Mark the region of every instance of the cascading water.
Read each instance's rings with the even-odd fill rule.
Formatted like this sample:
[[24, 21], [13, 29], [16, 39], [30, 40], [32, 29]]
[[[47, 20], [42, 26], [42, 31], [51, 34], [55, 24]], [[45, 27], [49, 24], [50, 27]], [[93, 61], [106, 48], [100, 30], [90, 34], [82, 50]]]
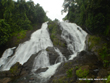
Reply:
[[60, 56], [56, 59], [55, 63], [59, 62], [63, 62], [67, 61], [66, 57], [64, 56], [63, 55], [58, 48], [54, 48], [55, 50], [59, 55]]
[[87, 34], [85, 31], [84, 31], [78, 26], [74, 23], [61, 22], [60, 24], [61, 26], [62, 32], [61, 37], [64, 38], [67, 44], [68, 50], [69, 50], [73, 53], [70, 57], [69, 60], [72, 60], [77, 54], [79, 52], [85, 49], [85, 42]]
[[[54, 65], [50, 65], [50, 63], [48, 53], [46, 50], [47, 47], [54, 47], [50, 39], [49, 33], [47, 29], [47, 22], [45, 22], [44, 24], [43, 22], [42, 28], [36, 31], [31, 35], [31, 39], [30, 40], [25, 42], [21, 44], [17, 47], [14, 56], [13, 54], [13, 49], [15, 48], [10, 48], [6, 50], [0, 59], [0, 71], [2, 71], [9, 70], [11, 66], [18, 62], [23, 65], [32, 55], [37, 53], [39, 54], [35, 57], [32, 70], [32, 73], [35, 78], [38, 78], [38, 80], [35, 80], [34, 83], [43, 83], [47, 81], [55, 72], [58, 67], [61, 63], [62, 62], [67, 61], [67, 59], [63, 55], [58, 48], [55, 47], [54, 50], [58, 53], [59, 57], [57, 57], [57, 58]], [[77, 54], [77, 52], [79, 52], [85, 49], [85, 41], [87, 33], [80, 28], [80, 27], [73, 23], [62, 22], [60, 23], [62, 32], [61, 37], [66, 40], [67, 46], [69, 51], [72, 52], [72, 56], [71, 54], [69, 60], [72, 60]], [[45, 72], [37, 73], [36, 75], [35, 71], [36, 71], [40, 68], [48, 68]], [[9, 57], [10, 55], [10, 58], [7, 57]], [[11, 56], [12, 54], [13, 56]]]
[[34, 62], [33, 66], [32, 71], [33, 72], [40, 68], [44, 68], [48, 66], [50, 66], [49, 57], [46, 50], [42, 50], [35, 59]]
[[5, 51], [2, 56], [2, 58], [0, 58], [0, 67], [5, 64], [6, 64], [6, 63], [9, 59], [9, 58], [13, 53], [13, 49], [17, 48], [15, 47], [11, 48], [10, 48]]
[[[41, 29], [40, 29], [36, 31], [31, 35], [31, 39], [30, 40], [25, 42], [22, 44], [20, 44], [16, 50], [15, 54], [13, 54], [15, 55], [11, 57], [9, 61], [5, 62], [7, 63], [3, 65], [2, 64], [1, 62], [0, 65], [2, 65], [1, 70], [0, 68], [1, 71], [8, 70], [9, 70], [11, 66], [15, 64], [17, 62], [21, 63], [19, 64], [24, 64], [30, 57], [31, 55], [36, 53], [43, 49], [45, 49], [50, 46], [51, 47], [53, 47], [53, 45], [50, 39], [50, 38], [47, 28], [48, 24], [47, 26], [47, 22], [43, 24]], [[3, 55], [6, 56], [8, 55]]]

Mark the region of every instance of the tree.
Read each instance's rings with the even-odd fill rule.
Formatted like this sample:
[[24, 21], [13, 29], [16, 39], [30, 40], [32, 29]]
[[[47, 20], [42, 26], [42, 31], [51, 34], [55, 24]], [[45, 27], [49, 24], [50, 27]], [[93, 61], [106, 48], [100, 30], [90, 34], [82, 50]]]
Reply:
[[6, 23], [7, 22], [3, 19], [1, 19], [0, 22], [0, 45], [5, 44], [8, 40], [10, 35], [11, 29], [10, 30], [10, 25]]
[[110, 1], [108, 0], [65, 0], [63, 4], [64, 8], [63, 12], [64, 10], [64, 12], [68, 11], [68, 13], [66, 17], [66, 20], [67, 18], [70, 22], [74, 22], [76, 23], [82, 27], [84, 29], [88, 28], [88, 31], [89, 29], [92, 33], [97, 34], [109, 35], [110, 29], [110, 9], [109, 11], [110, 7]]

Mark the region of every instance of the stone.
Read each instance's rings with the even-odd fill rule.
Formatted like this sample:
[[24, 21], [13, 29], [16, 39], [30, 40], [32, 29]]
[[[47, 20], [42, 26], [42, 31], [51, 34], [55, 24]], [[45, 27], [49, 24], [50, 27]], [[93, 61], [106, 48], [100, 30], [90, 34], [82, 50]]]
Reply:
[[42, 68], [38, 69], [35, 73], [39, 73], [44, 72], [49, 68]]
[[2, 78], [4, 79], [0, 79], [0, 83], [9, 83], [11, 80], [11, 78]]

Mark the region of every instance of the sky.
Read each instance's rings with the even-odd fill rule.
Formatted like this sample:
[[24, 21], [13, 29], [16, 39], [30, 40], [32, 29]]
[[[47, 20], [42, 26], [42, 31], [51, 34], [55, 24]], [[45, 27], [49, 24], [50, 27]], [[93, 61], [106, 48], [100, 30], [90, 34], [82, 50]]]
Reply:
[[[61, 13], [62, 8], [63, 9], [62, 5], [63, 5], [64, 0], [31, 0], [34, 1], [35, 4], [39, 3], [40, 5], [40, 7], [41, 5], [46, 13], [47, 11], [46, 15], [52, 20], [56, 19], [55, 18], [61, 21], [62, 21], [62, 17], [63, 19], [67, 13], [63, 13], [63, 16]], [[28, 1], [30, 0], [25, 0]]]

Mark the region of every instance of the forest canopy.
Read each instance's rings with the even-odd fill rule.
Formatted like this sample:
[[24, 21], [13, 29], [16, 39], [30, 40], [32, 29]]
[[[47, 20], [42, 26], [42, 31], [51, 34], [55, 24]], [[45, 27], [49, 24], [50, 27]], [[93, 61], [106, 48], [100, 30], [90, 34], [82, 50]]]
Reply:
[[109, 36], [110, 34], [110, 0], [64, 0], [63, 6], [64, 8], [62, 12], [67, 12], [68, 10], [68, 13], [64, 19], [65, 20], [69, 20], [71, 22], [77, 23], [79, 25], [84, 29], [87, 31], [92, 33], [93, 34], [101, 34], [107, 36]]
[[49, 19], [47, 18], [49, 17], [47, 17], [45, 12], [41, 6], [39, 4], [35, 5], [33, 1], [31, 0], [27, 2], [24, 0], [17, 0], [17, 2], [16, 2], [12, 0], [0, 0], [0, 45], [5, 44], [9, 39], [12, 35], [14, 33], [18, 33], [20, 31], [24, 30], [28, 30], [32, 29], [33, 24], [34, 25], [41, 24]]

